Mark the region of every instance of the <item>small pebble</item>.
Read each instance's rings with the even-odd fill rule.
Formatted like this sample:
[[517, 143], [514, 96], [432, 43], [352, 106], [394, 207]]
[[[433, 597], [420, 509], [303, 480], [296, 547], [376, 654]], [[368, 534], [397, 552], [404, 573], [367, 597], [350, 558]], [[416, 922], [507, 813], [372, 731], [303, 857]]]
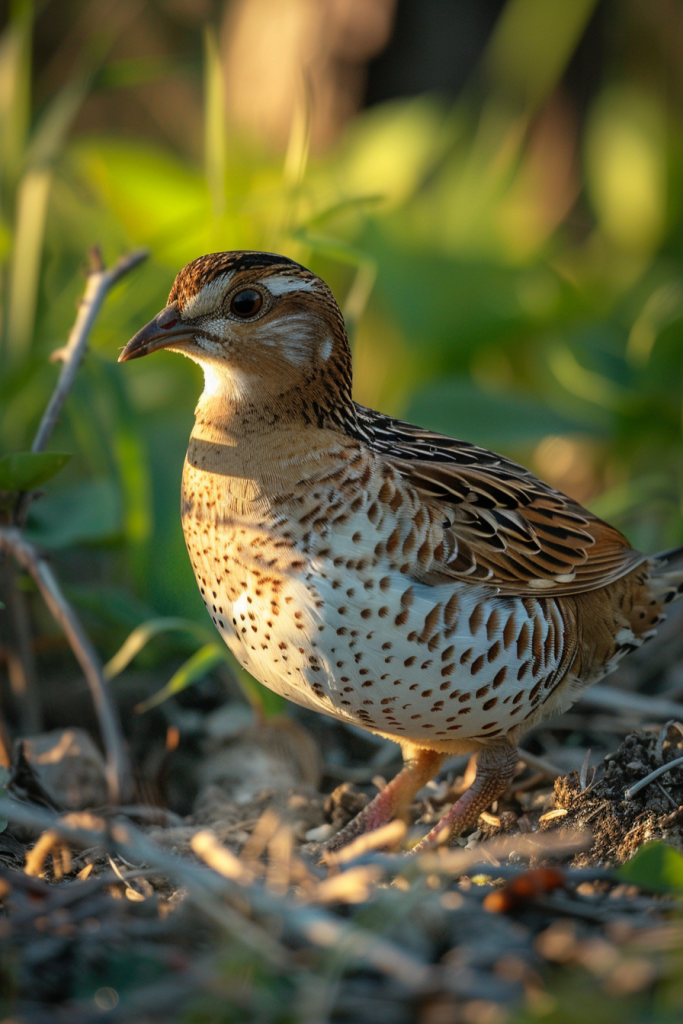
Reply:
[[306, 840], [312, 842], [323, 842], [329, 839], [335, 832], [334, 826], [328, 823], [325, 823], [306, 832], [305, 837]]

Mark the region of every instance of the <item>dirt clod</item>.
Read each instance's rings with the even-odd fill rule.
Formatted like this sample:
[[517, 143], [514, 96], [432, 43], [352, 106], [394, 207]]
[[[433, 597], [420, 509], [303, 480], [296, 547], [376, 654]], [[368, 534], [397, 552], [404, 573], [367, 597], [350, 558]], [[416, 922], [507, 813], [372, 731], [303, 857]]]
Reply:
[[331, 824], [337, 829], [341, 829], [370, 802], [368, 796], [360, 791], [351, 783], [345, 782], [335, 788], [325, 801], [324, 806], [325, 820]]
[[568, 810], [562, 824], [589, 827], [593, 834], [593, 844], [590, 850], [577, 856], [576, 865], [620, 864], [632, 857], [643, 842], [662, 839], [679, 848], [683, 848], [683, 765], [661, 776], [630, 797], [626, 797], [626, 791], [657, 768], [683, 755], [683, 736], [672, 730], [663, 745], [661, 761], [657, 747], [659, 732], [639, 731], [627, 735], [618, 750], [606, 759], [604, 765], [598, 768], [594, 779], [582, 790], [577, 771], [556, 780], [555, 788], [555, 806]]

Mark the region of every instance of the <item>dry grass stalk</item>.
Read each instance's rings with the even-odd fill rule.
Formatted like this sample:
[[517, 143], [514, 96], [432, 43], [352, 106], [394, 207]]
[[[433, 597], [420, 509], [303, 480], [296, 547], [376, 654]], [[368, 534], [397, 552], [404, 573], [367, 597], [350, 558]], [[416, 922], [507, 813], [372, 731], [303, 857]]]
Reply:
[[502, 862], [512, 855], [526, 859], [555, 857], [564, 858], [588, 848], [592, 838], [590, 830], [576, 831], [563, 830], [556, 832], [535, 833], [505, 837], [497, 837], [487, 842], [465, 849], [444, 849], [423, 853], [410, 862], [409, 867], [417, 870], [421, 873], [448, 874], [458, 876], [465, 874], [474, 866], [483, 863], [487, 857]]
[[563, 808], [558, 808], [547, 812], [539, 817], [539, 823], [554, 820], [566, 816], [569, 812]]
[[370, 898], [372, 886], [376, 884], [385, 873], [383, 868], [378, 865], [367, 865], [351, 868], [338, 874], [331, 876], [317, 884], [313, 891], [313, 897], [317, 902], [326, 903], [332, 902], [355, 903], [362, 903]]
[[44, 873], [44, 864], [48, 854], [59, 840], [57, 832], [53, 830], [47, 830], [41, 835], [32, 849], [27, 851], [26, 858], [25, 873], [34, 877], [41, 877]]
[[256, 861], [265, 850], [268, 844], [280, 825], [280, 818], [272, 808], [267, 808], [260, 817], [252, 834], [243, 847], [242, 854], [243, 859]]
[[145, 900], [145, 896], [137, 890], [130, 886], [127, 880], [123, 875], [110, 855], [108, 859], [111, 867], [116, 875], [120, 880], [123, 885], [126, 898], [134, 902], [142, 902]]
[[662, 775], [683, 764], [683, 757], [679, 757], [654, 770], [625, 791], [624, 796], [628, 801], [641, 790]]
[[268, 843], [268, 851], [269, 857], [265, 880], [268, 887], [275, 893], [281, 896], [286, 895], [290, 882], [293, 842], [292, 829], [287, 825], [283, 824], [276, 831]]
[[249, 885], [255, 880], [255, 874], [252, 868], [221, 844], [213, 832], [206, 830], [202, 830], [194, 835], [191, 840], [191, 848], [202, 861], [223, 877], [237, 882], [241, 885]]
[[339, 865], [348, 863], [369, 852], [389, 847], [397, 847], [405, 837], [407, 829], [404, 822], [397, 820], [387, 825], [360, 836], [344, 847], [338, 853], [330, 854], [324, 853], [325, 861], [330, 865]]

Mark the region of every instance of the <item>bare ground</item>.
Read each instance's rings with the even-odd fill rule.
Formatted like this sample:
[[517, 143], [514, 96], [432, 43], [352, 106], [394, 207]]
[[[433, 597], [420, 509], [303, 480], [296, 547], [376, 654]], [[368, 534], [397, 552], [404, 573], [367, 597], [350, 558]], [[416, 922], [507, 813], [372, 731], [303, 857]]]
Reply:
[[[676, 767], [628, 799], [624, 792], [656, 768], [682, 755], [683, 737], [676, 726], [630, 731], [612, 754], [590, 757], [579, 770], [553, 778], [520, 762], [517, 777], [498, 807], [452, 849], [416, 858], [360, 846], [351, 860], [337, 865], [318, 864], [319, 843], [356, 813], [383, 780], [371, 763], [388, 757], [377, 748], [364, 762], [375, 783], [340, 782], [339, 735], [327, 736], [328, 767], [315, 741], [299, 722], [233, 730], [228, 743], [217, 742], [215, 729], [201, 761], [193, 810], [188, 816], [149, 807], [65, 813], [36, 766], [17, 748], [10, 792], [14, 799], [10, 825], [0, 836], [0, 885], [5, 911], [0, 923], [5, 1016], [13, 1021], [176, 1020], [219, 1021], [329, 1021], [346, 1024], [418, 1022], [422, 1024], [500, 1024], [528, 1011], [543, 1017], [553, 1008], [553, 965], [563, 964], [565, 978], [577, 971], [614, 1001], [668, 982], [671, 950], [683, 946], [670, 901], [623, 884], [612, 871], [649, 839], [661, 838], [680, 848], [683, 805], [683, 771]], [[411, 810], [408, 839], [423, 833], [468, 783], [468, 764], [456, 762], [423, 791]], [[349, 737], [348, 773], [362, 774], [352, 756], [361, 740]], [[93, 787], [81, 763], [80, 785]], [[394, 832], [393, 848], [407, 841]]]

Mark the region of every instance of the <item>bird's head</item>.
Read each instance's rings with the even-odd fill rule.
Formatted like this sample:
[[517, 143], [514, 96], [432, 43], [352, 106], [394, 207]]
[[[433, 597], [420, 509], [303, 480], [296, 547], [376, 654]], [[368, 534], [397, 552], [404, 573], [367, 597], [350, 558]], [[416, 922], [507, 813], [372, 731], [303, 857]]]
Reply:
[[259, 252], [237, 251], [204, 255], [185, 266], [174, 282], [166, 307], [131, 339], [119, 356], [120, 363], [163, 349], [180, 352], [201, 365], [205, 374], [205, 393], [259, 396], [264, 400], [276, 393], [283, 402], [293, 393], [323, 390], [333, 385], [342, 392], [337, 398], [350, 401], [351, 369], [347, 337], [341, 312], [329, 288], [321, 279], [297, 263], [283, 256]]

